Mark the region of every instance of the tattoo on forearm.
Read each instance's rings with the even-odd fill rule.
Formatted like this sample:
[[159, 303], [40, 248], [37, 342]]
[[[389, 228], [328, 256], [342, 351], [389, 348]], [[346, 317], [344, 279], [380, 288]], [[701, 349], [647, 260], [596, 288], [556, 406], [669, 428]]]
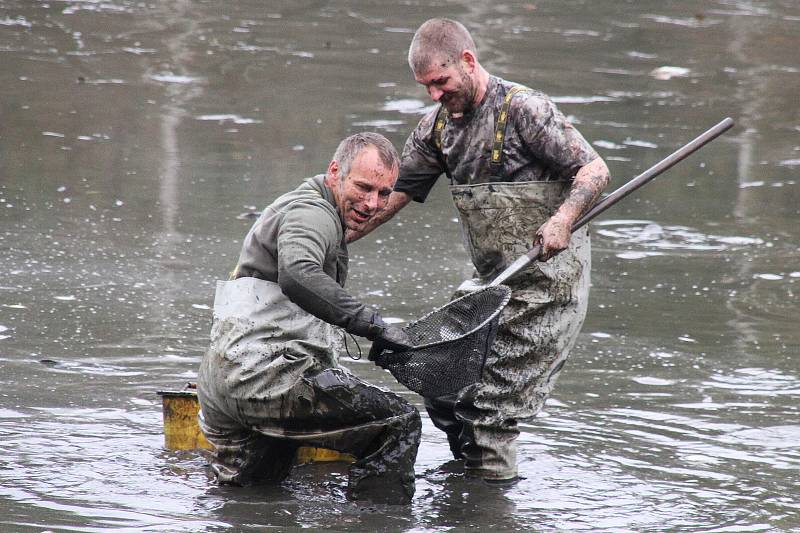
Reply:
[[610, 178], [607, 172], [597, 172], [598, 169], [591, 169], [594, 171], [582, 173], [576, 177], [568, 197], [559, 211], [568, 216], [571, 220], [575, 221], [592, 207], [608, 183]]
[[581, 206], [581, 213], [592, 206], [600, 195], [605, 186], [606, 181], [603, 176], [597, 175], [592, 175], [588, 183], [584, 183], [576, 190], [575, 198], [576, 206]]

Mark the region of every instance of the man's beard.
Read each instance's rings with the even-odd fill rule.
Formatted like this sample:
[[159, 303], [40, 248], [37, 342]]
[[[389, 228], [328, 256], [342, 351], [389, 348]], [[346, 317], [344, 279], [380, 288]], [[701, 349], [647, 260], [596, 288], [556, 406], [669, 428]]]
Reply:
[[473, 81], [467, 74], [462, 72], [461, 75], [461, 85], [457, 91], [448, 95], [440, 99], [450, 114], [467, 114], [473, 111], [475, 107], [475, 103], [476, 87]]

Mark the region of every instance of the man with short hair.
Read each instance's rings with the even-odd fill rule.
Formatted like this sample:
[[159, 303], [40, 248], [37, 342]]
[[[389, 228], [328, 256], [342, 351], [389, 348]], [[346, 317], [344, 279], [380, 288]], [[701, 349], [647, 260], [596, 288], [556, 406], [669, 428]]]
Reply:
[[506, 282], [513, 290], [511, 301], [501, 315], [498, 333], [489, 353], [481, 382], [451, 397], [426, 399], [426, 407], [436, 427], [446, 432], [454, 457], [463, 458], [466, 471], [493, 483], [505, 483], [517, 480], [516, 450], [517, 420], [532, 418], [540, 411], [575, 341], [586, 314], [590, 265], [590, 242], [586, 226], [571, 235], [571, 226], [591, 207], [611, 179], [605, 163], [546, 95], [491, 75], [480, 65], [473, 39], [463, 25], [450, 19], [433, 19], [424, 23], [414, 35], [407, 58], [415, 78], [440, 105], [424, 116], [406, 142], [401, 159], [400, 175], [386, 210], [348, 237], [353, 241], [378, 226], [412, 200], [423, 202], [439, 176], [446, 173], [478, 279], [463, 285], [455, 296], [490, 280], [537, 242], [543, 247], [539, 260]]
[[422, 427], [418, 411], [403, 399], [357, 378], [337, 364], [345, 331], [368, 338], [381, 348], [405, 350], [412, 344], [402, 329], [384, 324], [379, 314], [343, 290], [349, 264], [345, 231], [358, 231], [386, 205], [398, 174], [398, 155], [387, 139], [375, 133], [360, 133], [342, 140], [325, 174], [306, 179], [297, 189], [280, 197], [266, 208], [247, 234], [231, 281], [217, 283], [210, 346], [201, 363], [198, 384], [201, 429], [214, 447], [211, 468], [220, 483], [244, 485], [260, 480], [281, 481], [288, 473], [299, 445], [329, 448], [355, 456], [349, 472], [348, 494], [351, 498], [390, 503], [408, 503], [414, 492], [414, 464]]

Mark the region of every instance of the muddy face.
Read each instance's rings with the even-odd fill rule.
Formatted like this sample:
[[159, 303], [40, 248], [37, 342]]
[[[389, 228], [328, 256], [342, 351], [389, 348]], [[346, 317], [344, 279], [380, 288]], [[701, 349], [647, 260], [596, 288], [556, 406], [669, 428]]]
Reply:
[[423, 73], [414, 74], [416, 81], [425, 87], [429, 95], [434, 102], [440, 102], [452, 114], [458, 114], [469, 113], [474, 107], [478, 88], [477, 83], [467, 67], [461, 62], [455, 63], [443, 61], [435, 61], [430, 69]]
[[376, 149], [372, 147], [367, 147], [358, 154], [351, 165], [349, 175], [342, 178], [337, 170], [331, 182], [336, 200], [346, 227], [352, 231], [360, 231], [369, 220], [377, 213], [386, 207], [388, 200], [397, 177], [397, 168], [387, 168], [380, 158]]

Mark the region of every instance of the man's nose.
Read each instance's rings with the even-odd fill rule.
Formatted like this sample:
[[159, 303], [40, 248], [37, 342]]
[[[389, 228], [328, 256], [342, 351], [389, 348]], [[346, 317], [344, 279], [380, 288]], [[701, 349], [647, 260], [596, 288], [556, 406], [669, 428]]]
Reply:
[[433, 86], [431, 86], [427, 88], [430, 96], [434, 102], [438, 102], [441, 97], [443, 93], [443, 91]]
[[372, 191], [365, 196], [364, 201], [366, 205], [370, 212], [377, 211], [379, 204], [379, 195], [378, 191]]

